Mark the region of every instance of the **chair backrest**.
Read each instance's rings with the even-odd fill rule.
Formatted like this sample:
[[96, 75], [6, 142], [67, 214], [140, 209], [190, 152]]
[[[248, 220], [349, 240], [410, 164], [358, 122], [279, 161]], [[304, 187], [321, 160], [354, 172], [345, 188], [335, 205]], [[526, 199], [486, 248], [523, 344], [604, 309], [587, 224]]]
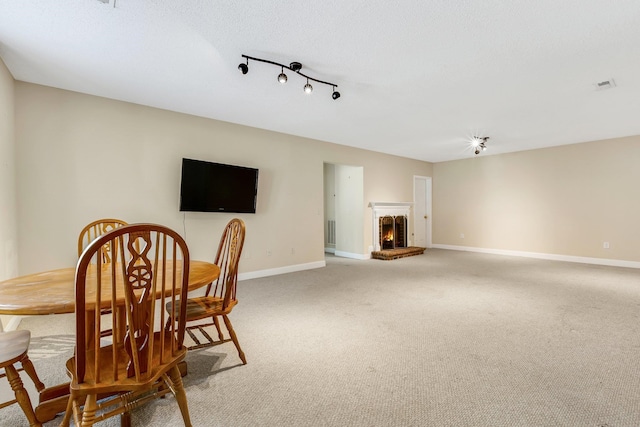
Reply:
[[216, 296], [223, 299], [223, 309], [226, 309], [230, 301], [236, 300], [236, 292], [238, 269], [238, 265], [244, 244], [246, 228], [244, 222], [238, 218], [233, 218], [226, 226], [220, 239], [219, 245], [214, 263], [220, 268], [220, 275], [216, 281], [208, 285], [205, 295]]
[[[94, 221], [85, 226], [80, 233], [78, 239], [78, 255], [79, 257], [87, 246], [98, 237], [116, 228], [127, 225], [127, 222], [117, 219], [106, 218]], [[103, 261], [108, 262], [108, 255], [110, 247], [105, 247], [103, 250]]]
[[[189, 275], [189, 253], [185, 241], [174, 231], [164, 226], [153, 224], [134, 224], [117, 228], [99, 237], [90, 244], [81, 256], [76, 269], [76, 377], [80, 383], [86, 378], [102, 383], [108, 383], [134, 376], [138, 380], [153, 377], [180, 352], [184, 352], [185, 317]], [[166, 330], [162, 327], [167, 321], [164, 306], [169, 302], [180, 307], [179, 316]], [[112, 328], [114, 344], [110, 346], [100, 342], [101, 331]], [[110, 308], [115, 315], [102, 326], [101, 309]], [[119, 371], [113, 362], [122, 360], [124, 354], [127, 364], [126, 372]], [[106, 244], [110, 249], [109, 256], [110, 262], [104, 262], [101, 253]]]

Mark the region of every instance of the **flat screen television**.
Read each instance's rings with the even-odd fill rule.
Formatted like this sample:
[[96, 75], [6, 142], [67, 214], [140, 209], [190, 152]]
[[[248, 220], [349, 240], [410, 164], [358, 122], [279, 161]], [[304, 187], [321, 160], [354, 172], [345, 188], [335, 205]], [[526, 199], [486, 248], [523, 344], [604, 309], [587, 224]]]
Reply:
[[246, 167], [182, 158], [182, 165], [180, 199], [180, 211], [206, 212], [256, 213], [258, 180], [258, 169]]

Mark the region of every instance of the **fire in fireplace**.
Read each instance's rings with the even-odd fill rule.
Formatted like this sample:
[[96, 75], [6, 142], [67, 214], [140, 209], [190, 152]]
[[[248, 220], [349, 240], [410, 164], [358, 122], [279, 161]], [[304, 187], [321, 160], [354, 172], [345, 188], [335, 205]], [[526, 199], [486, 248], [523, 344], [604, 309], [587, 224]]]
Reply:
[[403, 215], [394, 216], [388, 215], [379, 218], [379, 238], [380, 248], [384, 250], [389, 249], [402, 248], [407, 247], [407, 217]]

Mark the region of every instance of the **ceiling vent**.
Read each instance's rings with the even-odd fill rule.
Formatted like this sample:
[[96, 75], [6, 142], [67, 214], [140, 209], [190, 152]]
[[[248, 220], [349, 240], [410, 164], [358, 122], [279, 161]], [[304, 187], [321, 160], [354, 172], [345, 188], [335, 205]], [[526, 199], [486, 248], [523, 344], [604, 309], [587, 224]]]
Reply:
[[[111, 0], [96, 0], [98, 1], [105, 4], [110, 4], [111, 2]], [[116, 5], [116, 0], [113, 0], [113, 6], [115, 9]]]
[[597, 90], [602, 90], [611, 89], [615, 87], [616, 87], [615, 81], [613, 79], [609, 79], [609, 80], [602, 81], [595, 84]]

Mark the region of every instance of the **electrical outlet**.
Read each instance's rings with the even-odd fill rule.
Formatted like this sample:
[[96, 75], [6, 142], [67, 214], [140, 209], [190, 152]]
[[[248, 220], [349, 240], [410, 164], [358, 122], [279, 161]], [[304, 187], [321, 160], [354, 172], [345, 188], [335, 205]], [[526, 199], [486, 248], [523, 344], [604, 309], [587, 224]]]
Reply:
[[268, 256], [272, 256], [272, 251], [273, 250], [269, 249], [266, 251], [266, 255]]
[[605, 249], [609, 249], [610, 247], [610, 246], [609, 242], [603, 242], [603, 248]]
[[460, 233], [460, 239], [464, 239], [465, 237], [464, 233]]

